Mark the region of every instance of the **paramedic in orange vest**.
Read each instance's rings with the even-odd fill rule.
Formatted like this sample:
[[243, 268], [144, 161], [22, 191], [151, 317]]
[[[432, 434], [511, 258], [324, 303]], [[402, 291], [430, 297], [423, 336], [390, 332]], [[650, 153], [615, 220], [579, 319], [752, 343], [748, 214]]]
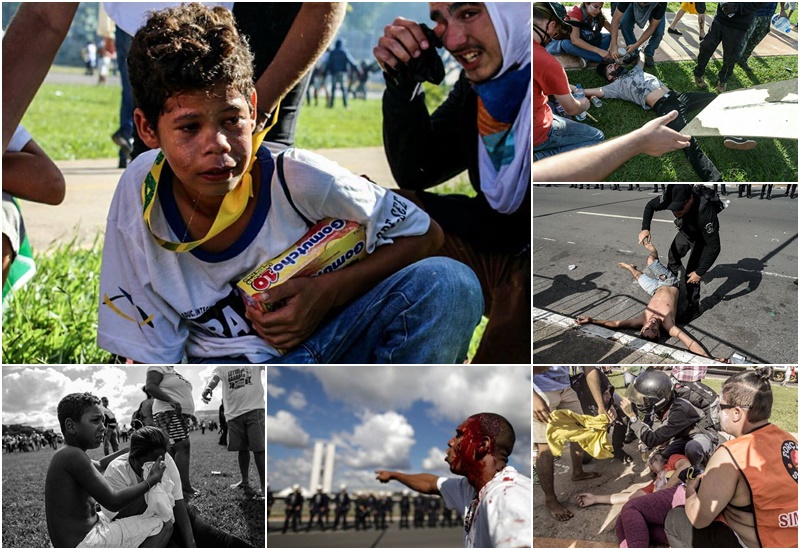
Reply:
[[789, 433], [769, 422], [773, 399], [769, 378], [770, 368], [759, 368], [732, 376], [722, 386], [720, 401], [722, 430], [735, 437], [721, 445], [711, 458], [704, 475], [686, 483], [686, 504], [671, 511], [666, 518], [665, 529], [671, 547], [764, 547], [796, 548], [798, 544], [798, 495], [797, 440]]

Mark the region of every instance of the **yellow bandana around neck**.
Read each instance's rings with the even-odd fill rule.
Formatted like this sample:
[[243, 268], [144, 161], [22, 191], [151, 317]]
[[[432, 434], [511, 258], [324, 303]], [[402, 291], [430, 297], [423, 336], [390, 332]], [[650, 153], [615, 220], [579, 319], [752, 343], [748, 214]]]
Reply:
[[156, 201], [158, 186], [162, 170], [166, 163], [163, 151], [158, 153], [153, 165], [142, 184], [143, 218], [154, 240], [163, 248], [177, 253], [190, 251], [216, 236], [236, 222], [243, 213], [253, 192], [252, 170], [256, 160], [258, 151], [267, 133], [278, 121], [275, 115], [271, 124], [263, 130], [253, 135], [253, 144], [250, 162], [239, 184], [225, 195], [214, 222], [206, 235], [199, 240], [187, 242], [173, 242], [162, 238], [154, 233], [151, 223], [152, 206]]

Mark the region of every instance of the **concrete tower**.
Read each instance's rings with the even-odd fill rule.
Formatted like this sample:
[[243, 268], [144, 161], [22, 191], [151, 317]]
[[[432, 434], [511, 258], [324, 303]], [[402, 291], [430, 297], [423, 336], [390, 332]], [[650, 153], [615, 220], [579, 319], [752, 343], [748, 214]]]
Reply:
[[315, 493], [318, 485], [322, 485], [324, 493], [332, 493], [332, 481], [335, 457], [335, 445], [332, 443], [325, 443], [321, 441], [316, 441], [314, 447], [314, 451], [312, 463], [310, 482], [308, 489], [311, 493]]

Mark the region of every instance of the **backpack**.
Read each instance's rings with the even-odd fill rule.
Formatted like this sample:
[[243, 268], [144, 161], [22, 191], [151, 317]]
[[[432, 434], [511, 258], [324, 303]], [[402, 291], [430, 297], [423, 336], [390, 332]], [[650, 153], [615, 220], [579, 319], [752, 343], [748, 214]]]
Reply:
[[694, 382], [674, 381], [674, 389], [676, 397], [683, 398], [697, 408], [703, 411], [705, 417], [698, 424], [699, 428], [706, 429], [721, 430], [720, 418], [719, 395], [712, 389], [701, 382]]
[[718, 192], [712, 187], [707, 185], [697, 184], [699, 185], [693, 185], [692, 193], [700, 198], [700, 208], [702, 209], [707, 205], [711, 206], [717, 214], [723, 211], [726, 207], [726, 203], [723, 202]]

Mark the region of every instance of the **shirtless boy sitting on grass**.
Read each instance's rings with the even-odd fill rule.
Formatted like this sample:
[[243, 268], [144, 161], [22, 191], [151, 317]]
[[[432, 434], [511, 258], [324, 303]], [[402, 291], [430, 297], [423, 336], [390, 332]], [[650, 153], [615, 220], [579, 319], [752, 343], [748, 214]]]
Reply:
[[[657, 249], [650, 242], [642, 242], [650, 253], [646, 263], [654, 277], [644, 274], [633, 265], [622, 262], [618, 263], [618, 266], [629, 271], [638, 282], [641, 287], [652, 296], [644, 312], [635, 318], [623, 320], [608, 320], [594, 319], [587, 316], [577, 316], [576, 323], [581, 325], [590, 323], [613, 329], [640, 329], [640, 337], [652, 342], [658, 342], [663, 328], [672, 337], [676, 337], [687, 346], [688, 351], [701, 356], [710, 357], [703, 347], [675, 324], [675, 319], [679, 294], [679, 278], [659, 261]], [[721, 362], [728, 362], [724, 359], [715, 359]]]
[[161, 480], [164, 470], [163, 456], [158, 459], [147, 479], [132, 487], [114, 491], [100, 473], [112, 458], [126, 451], [120, 451], [99, 461], [93, 461], [86, 454], [87, 449], [96, 449], [104, 442], [104, 418], [99, 399], [90, 393], [72, 393], [63, 398], [58, 405], [58, 418], [66, 444], [53, 455], [47, 470], [45, 489], [46, 521], [51, 542], [54, 547], [101, 547], [112, 548], [165, 547], [172, 532], [172, 525], [154, 517], [147, 518], [133, 517], [111, 522], [95, 511], [97, 503], [110, 510], [118, 511], [145, 493]]

